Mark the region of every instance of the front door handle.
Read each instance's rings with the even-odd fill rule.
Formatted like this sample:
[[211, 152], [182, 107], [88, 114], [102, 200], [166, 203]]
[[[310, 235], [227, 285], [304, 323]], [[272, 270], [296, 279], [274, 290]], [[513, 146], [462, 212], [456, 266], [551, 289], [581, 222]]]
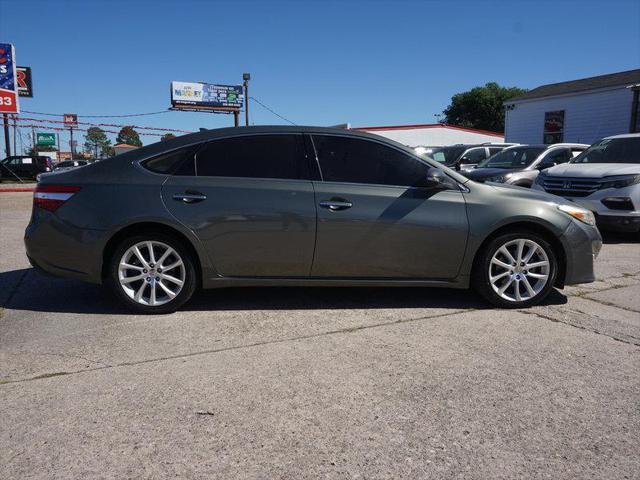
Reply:
[[207, 196], [199, 192], [188, 191], [183, 194], [177, 194], [173, 195], [173, 199], [177, 201], [181, 201], [185, 203], [191, 204], [192, 203], [197, 203], [206, 200]]
[[327, 201], [322, 201], [318, 204], [323, 208], [327, 208], [331, 211], [336, 211], [345, 210], [350, 208], [354, 205], [351, 202], [341, 199], [340, 200], [336, 199], [332, 199]]

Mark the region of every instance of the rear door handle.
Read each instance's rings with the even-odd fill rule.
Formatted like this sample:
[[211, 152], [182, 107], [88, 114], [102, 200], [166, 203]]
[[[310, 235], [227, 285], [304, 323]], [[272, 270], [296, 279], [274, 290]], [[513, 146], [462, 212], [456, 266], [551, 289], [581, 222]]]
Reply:
[[326, 201], [322, 201], [318, 204], [323, 208], [329, 209], [331, 211], [336, 211], [345, 210], [350, 208], [354, 205], [350, 202], [345, 200], [330, 200]]
[[206, 200], [207, 196], [199, 192], [190, 192], [190, 191], [183, 194], [174, 194], [173, 197], [174, 200], [179, 201], [190, 204], [193, 203], [197, 203]]

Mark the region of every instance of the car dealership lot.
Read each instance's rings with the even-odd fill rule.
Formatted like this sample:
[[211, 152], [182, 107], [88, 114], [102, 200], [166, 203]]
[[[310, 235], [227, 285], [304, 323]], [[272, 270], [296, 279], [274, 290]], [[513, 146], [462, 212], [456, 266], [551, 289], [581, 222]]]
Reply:
[[342, 478], [517, 478], [634, 478], [638, 470], [640, 412], [640, 243], [632, 236], [608, 236], [597, 264], [598, 281], [552, 294], [543, 306], [523, 311], [494, 310], [469, 291], [400, 288], [396, 289], [234, 289], [203, 292], [177, 314], [155, 317], [130, 315], [98, 286], [40, 276], [29, 268], [21, 238], [32, 206], [30, 193], [0, 193], [0, 438], [0, 478], [155, 478], [159, 477]]

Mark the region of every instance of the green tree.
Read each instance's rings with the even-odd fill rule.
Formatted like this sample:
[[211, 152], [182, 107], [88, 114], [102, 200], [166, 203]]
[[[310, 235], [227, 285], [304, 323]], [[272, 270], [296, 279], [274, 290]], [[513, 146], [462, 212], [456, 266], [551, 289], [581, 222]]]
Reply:
[[102, 158], [110, 155], [111, 146], [111, 142], [107, 137], [105, 132], [98, 127], [90, 127], [85, 135], [85, 141], [84, 145], [85, 151], [89, 152], [96, 158]]
[[142, 145], [139, 135], [132, 126], [124, 126], [117, 135], [116, 142], [118, 144], [122, 143], [134, 146], [141, 147]]
[[456, 94], [452, 97], [450, 105], [443, 111], [445, 123], [462, 127], [482, 129], [497, 132], [504, 132], [505, 114], [504, 102], [527, 91], [516, 87], [503, 87], [494, 82], [490, 82], [483, 86], [474, 88], [468, 91]]

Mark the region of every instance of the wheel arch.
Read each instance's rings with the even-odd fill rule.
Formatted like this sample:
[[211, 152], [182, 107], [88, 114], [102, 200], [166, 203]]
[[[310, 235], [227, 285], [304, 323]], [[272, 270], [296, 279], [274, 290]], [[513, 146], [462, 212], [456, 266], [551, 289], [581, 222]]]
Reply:
[[545, 239], [552, 247], [557, 258], [558, 264], [558, 270], [555, 283], [554, 285], [561, 288], [564, 286], [567, 264], [567, 255], [563, 244], [553, 230], [538, 222], [523, 220], [502, 225], [496, 228], [485, 237], [474, 253], [471, 271], [472, 276], [478, 265], [480, 254], [493, 239], [503, 234], [510, 233], [517, 231], [527, 231], [538, 235]]
[[102, 258], [101, 277], [103, 281], [108, 275], [109, 262], [119, 243], [126, 238], [134, 235], [152, 232], [165, 234], [173, 237], [182, 243], [188, 249], [194, 260], [195, 264], [198, 282], [198, 286], [202, 286], [203, 274], [203, 268], [206, 268], [206, 263], [203, 267], [203, 260], [200, 253], [196, 248], [192, 240], [180, 230], [172, 226], [163, 223], [151, 221], [144, 221], [127, 225], [114, 232], [107, 242], [103, 250]]

